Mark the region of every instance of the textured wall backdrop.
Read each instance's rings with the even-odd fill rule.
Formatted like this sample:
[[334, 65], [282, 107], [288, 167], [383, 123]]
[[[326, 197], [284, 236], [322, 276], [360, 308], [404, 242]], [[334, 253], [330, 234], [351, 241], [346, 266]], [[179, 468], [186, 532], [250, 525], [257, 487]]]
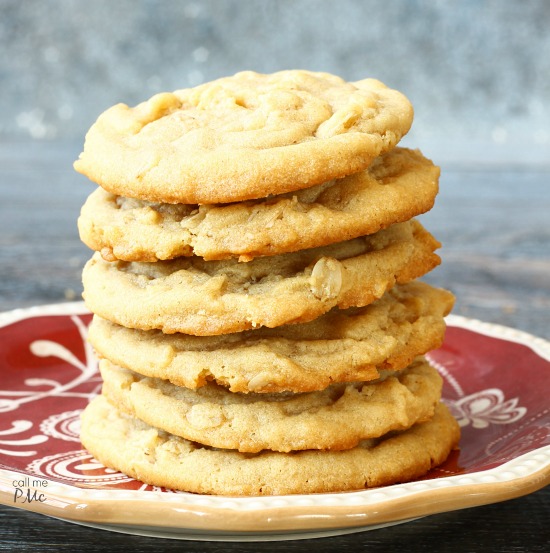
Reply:
[[448, 160], [468, 158], [479, 162], [497, 160], [550, 163], [550, 2], [543, 0], [337, 0], [156, 0], [0, 0], [0, 141], [28, 139], [80, 140], [97, 115], [115, 102], [136, 103], [158, 91], [182, 88], [248, 68], [265, 73], [286, 68], [303, 68], [333, 72], [351, 80], [373, 76], [406, 93], [415, 105], [416, 121], [407, 143], [426, 147]]

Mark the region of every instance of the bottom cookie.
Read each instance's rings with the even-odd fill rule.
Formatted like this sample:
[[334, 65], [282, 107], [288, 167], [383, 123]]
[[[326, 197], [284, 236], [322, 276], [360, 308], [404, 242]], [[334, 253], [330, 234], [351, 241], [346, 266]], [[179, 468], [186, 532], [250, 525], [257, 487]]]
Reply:
[[363, 441], [355, 448], [343, 451], [305, 451], [285, 453], [266, 451], [250, 454], [212, 448], [174, 436], [150, 426], [135, 418], [120, 413], [102, 395], [90, 402], [82, 416], [81, 440], [84, 446], [105, 466], [121, 471], [148, 484], [197, 493], [224, 495], [274, 495], [329, 492], [356, 490], [413, 480], [423, 475], [446, 459], [451, 450], [457, 446], [460, 435], [459, 426], [443, 404], [439, 404], [432, 419], [399, 433], [391, 433], [377, 439]]

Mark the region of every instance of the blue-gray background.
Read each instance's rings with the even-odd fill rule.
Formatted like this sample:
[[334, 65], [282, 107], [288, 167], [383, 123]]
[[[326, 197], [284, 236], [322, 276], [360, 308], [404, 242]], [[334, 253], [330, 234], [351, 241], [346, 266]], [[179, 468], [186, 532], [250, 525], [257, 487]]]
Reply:
[[332, 72], [350, 80], [373, 76], [404, 92], [414, 104], [417, 118], [406, 145], [417, 145], [439, 161], [548, 163], [550, 148], [550, 2], [543, 0], [239, 0], [51, 0], [0, 0], [0, 142], [29, 139], [82, 141], [86, 131], [101, 111], [120, 101], [133, 105], [159, 91], [187, 87], [247, 68], [265, 73], [287, 68], [303, 68]]
[[427, 228], [442, 242], [442, 265], [425, 278], [432, 283], [449, 288], [457, 295], [456, 313], [519, 327], [550, 338], [548, 320], [550, 307], [550, 0], [541, 0], [206, 0], [0, 0], [0, 310], [80, 298], [82, 267], [92, 253], [79, 240], [76, 223], [80, 208], [95, 185], [71, 168], [82, 147], [85, 133], [100, 112], [118, 101], [133, 105], [157, 92], [188, 86], [246, 69], [269, 72], [287, 68], [305, 68], [332, 72], [351, 80], [374, 76], [407, 94], [415, 106], [416, 119], [405, 144], [419, 148], [442, 167], [441, 188], [434, 210], [421, 217]]

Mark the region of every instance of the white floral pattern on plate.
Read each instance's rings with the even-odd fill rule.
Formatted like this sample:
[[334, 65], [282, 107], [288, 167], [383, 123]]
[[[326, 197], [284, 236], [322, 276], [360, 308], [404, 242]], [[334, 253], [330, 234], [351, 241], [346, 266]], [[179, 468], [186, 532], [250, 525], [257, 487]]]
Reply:
[[43, 476], [49, 478], [54, 478], [70, 482], [81, 482], [85, 473], [86, 482], [97, 486], [101, 486], [117, 483], [129, 482], [134, 479], [122, 473], [106, 468], [96, 460], [85, 450], [77, 450], [64, 453], [48, 456], [34, 460], [26, 467], [26, 471], [38, 476]]
[[3, 446], [0, 450], [0, 454], [13, 456], [26, 457], [36, 455], [37, 451], [26, 449], [28, 446], [40, 444], [48, 440], [48, 437], [43, 435], [35, 435], [22, 439], [13, 439], [14, 435], [25, 432], [33, 427], [33, 422], [26, 420], [16, 420], [11, 423], [12, 425], [10, 429], [0, 430], [0, 445]]
[[40, 425], [40, 430], [44, 435], [68, 441], [80, 443], [80, 416], [82, 412], [82, 408], [77, 410], [53, 415], [42, 421]]
[[471, 424], [474, 428], [485, 429], [491, 424], [510, 424], [519, 421], [527, 412], [527, 408], [518, 405], [519, 398], [506, 400], [505, 395], [501, 389], [493, 388], [481, 390], [466, 396], [456, 378], [450, 374], [448, 370], [434, 359], [432, 355], [428, 354], [428, 358], [431, 363], [459, 396], [456, 400], [444, 399], [446, 403], [462, 428]]
[[495, 388], [490, 388], [464, 397], [457, 401], [449, 401], [447, 402], [462, 428], [470, 423], [475, 428], [481, 429], [486, 428], [491, 424], [509, 424], [519, 421], [527, 412], [526, 407], [518, 407], [518, 398], [506, 400], [502, 390]]

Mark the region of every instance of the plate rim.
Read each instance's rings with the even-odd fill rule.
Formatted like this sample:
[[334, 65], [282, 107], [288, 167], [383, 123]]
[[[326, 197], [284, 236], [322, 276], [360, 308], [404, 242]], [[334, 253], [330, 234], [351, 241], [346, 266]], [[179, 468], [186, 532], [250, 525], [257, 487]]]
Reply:
[[[465, 475], [457, 475], [426, 481], [417, 481], [372, 489], [331, 494], [313, 494], [260, 497], [202, 496], [194, 494], [131, 490], [104, 490], [93, 488], [80, 488], [49, 480], [47, 502], [21, 505], [13, 503], [9, 487], [11, 480], [25, 473], [0, 468], [0, 503], [29, 510], [68, 521], [106, 524], [113, 527], [126, 526], [138, 529], [151, 525], [152, 521], [163, 521], [156, 526], [184, 535], [190, 532], [211, 534], [225, 532], [234, 535], [244, 533], [269, 534], [285, 532], [310, 532], [340, 529], [364, 528], [508, 500], [537, 491], [550, 484], [550, 444], [527, 453], [498, 467]], [[134, 508], [128, 513], [130, 502]], [[195, 504], [188, 503], [191, 496]]]
[[[272, 536], [288, 533], [298, 539], [300, 533], [312, 534], [334, 530], [368, 529], [424, 516], [508, 500], [537, 491], [550, 484], [550, 444], [533, 450], [496, 467], [471, 473], [418, 481], [365, 490], [338, 493], [255, 497], [205, 496], [183, 492], [174, 494], [162, 492], [133, 490], [107, 490], [96, 488], [81, 488], [48, 479], [48, 499], [43, 503], [14, 504], [12, 480], [26, 473], [0, 467], [0, 503], [77, 523], [89, 523], [116, 530], [117, 526], [134, 528], [137, 532], [157, 521], [155, 525], [176, 535], [168, 537], [221, 539]], [[526, 345], [537, 355], [550, 362], [550, 342], [527, 332], [499, 324], [452, 314], [446, 317], [448, 326], [463, 328], [484, 335]], [[92, 314], [81, 301], [18, 308], [0, 313], [0, 328], [28, 318], [52, 315], [70, 316]], [[126, 511], [129, 503], [140, 508], [130, 514]]]

